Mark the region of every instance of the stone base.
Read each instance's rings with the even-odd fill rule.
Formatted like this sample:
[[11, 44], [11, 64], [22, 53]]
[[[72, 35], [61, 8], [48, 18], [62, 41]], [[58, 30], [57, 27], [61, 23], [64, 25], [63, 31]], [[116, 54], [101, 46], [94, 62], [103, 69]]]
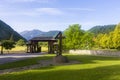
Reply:
[[53, 62], [58, 63], [65, 63], [69, 62], [67, 57], [66, 56], [58, 55], [60, 56], [56, 56], [53, 58]]

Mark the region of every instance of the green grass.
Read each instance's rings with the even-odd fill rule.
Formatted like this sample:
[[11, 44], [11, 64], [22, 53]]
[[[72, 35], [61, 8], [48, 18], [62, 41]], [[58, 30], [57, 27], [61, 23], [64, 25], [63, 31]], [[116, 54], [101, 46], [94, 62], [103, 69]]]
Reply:
[[[36, 69], [28, 70], [19, 72], [15, 72], [7, 74], [0, 75], [0, 80], [120, 80], [120, 58], [118, 57], [105, 57], [95, 56], [79, 55], [68, 55], [66, 56], [70, 59], [68, 60], [75, 60], [80, 61], [80, 64], [63, 65], [59, 66], [52, 66], [44, 67]], [[21, 64], [25, 63], [24, 62], [29, 63], [29, 60], [34, 62], [32, 63], [34, 63], [41, 58], [35, 58], [33, 59], [29, 59], [28, 62], [26, 62], [26, 60], [22, 62], [16, 63], [14, 63], [14, 66], [16, 66], [20, 63]], [[44, 56], [43, 59], [48, 59], [52, 58], [52, 56]]]
[[22, 67], [31, 65], [38, 64], [39, 61], [42, 60], [51, 59], [52, 56], [50, 55], [45, 56], [43, 58], [43, 56], [32, 58], [27, 59], [14, 62], [12, 62], [4, 64], [0, 64], [0, 70], [13, 68]]

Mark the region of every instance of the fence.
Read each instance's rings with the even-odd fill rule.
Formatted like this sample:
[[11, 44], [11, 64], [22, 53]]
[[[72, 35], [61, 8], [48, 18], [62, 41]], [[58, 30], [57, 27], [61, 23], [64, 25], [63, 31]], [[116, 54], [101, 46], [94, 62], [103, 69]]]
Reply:
[[116, 51], [104, 50], [69, 50], [70, 55], [71, 54], [75, 54], [88, 55], [92, 55], [105, 56], [120, 56], [120, 51]]

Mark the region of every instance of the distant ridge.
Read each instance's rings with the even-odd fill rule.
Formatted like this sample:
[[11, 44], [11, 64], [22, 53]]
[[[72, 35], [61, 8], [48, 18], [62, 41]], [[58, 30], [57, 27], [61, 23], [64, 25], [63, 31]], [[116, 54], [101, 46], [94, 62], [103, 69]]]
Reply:
[[45, 32], [43, 32], [39, 30], [36, 29], [29, 31], [24, 31], [20, 33], [26, 40], [30, 40], [32, 38], [40, 35], [44, 33]]
[[25, 39], [29, 40], [35, 37], [37, 37], [41, 35], [45, 35], [44, 36], [47, 34], [48, 35], [52, 35], [52, 32], [59, 32], [57, 30], [53, 30], [51, 31], [45, 32], [35, 29], [34, 30], [28, 31], [24, 31], [20, 33]]
[[114, 31], [114, 30], [116, 26], [117, 25], [104, 25], [102, 26], [97, 26], [93, 27], [89, 30], [87, 31], [94, 33], [96, 35], [101, 34], [99, 33], [105, 34], [103, 33], [108, 33], [112, 31]]
[[[114, 30], [116, 26], [115, 24], [111, 25], [107, 25], [99, 26], [95, 26], [88, 30], [88, 32], [94, 33], [95, 35], [95, 36], [101, 33], [104, 34], [104, 33], [108, 33]], [[20, 33], [25, 39], [29, 40], [33, 38], [34, 37], [36, 37], [40, 35], [44, 35], [45, 36], [46, 33], [48, 33], [50, 35], [49, 33], [52, 32], [58, 31], [59, 30], [54, 30], [46, 32], [41, 31], [42, 30], [35, 29], [33, 30], [27, 31], [27, 30]], [[63, 32], [63, 31], [62, 30], [62, 32]], [[45, 33], [45, 34], [44, 34], [44, 33]]]
[[11, 26], [10, 26], [1, 20], [0, 21], [0, 40], [7, 40], [11, 38], [12, 35], [14, 41], [19, 41], [17, 40], [22, 39], [27, 40], [21, 36], [21, 35], [11, 28]]

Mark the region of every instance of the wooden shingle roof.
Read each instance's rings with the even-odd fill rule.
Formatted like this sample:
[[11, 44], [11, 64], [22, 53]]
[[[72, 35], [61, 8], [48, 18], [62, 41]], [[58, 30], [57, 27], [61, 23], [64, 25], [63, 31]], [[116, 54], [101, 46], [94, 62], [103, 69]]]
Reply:
[[30, 41], [52, 41], [50, 40], [55, 41], [59, 38], [59, 34], [62, 32], [58, 31], [50, 31], [48, 32], [47, 32], [38, 36], [31, 39]]

